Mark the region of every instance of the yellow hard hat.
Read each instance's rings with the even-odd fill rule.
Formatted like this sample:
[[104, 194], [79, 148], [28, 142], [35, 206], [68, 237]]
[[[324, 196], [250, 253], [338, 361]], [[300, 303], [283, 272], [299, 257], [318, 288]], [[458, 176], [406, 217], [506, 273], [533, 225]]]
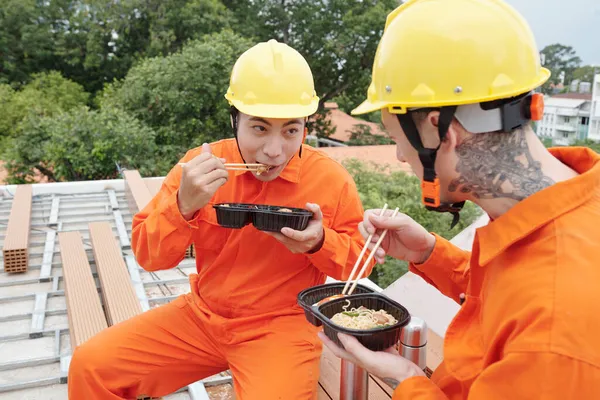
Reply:
[[275, 40], [270, 40], [258, 44], [244, 52], [237, 60], [232, 70], [229, 87], [225, 96], [229, 103], [240, 111], [246, 114], [266, 118], [301, 118], [310, 116], [316, 112], [319, 102], [319, 98], [316, 94], [312, 72], [307, 62], [299, 52], [284, 43], [280, 43]]
[[396, 114], [406, 113], [407, 108], [430, 107], [470, 104], [513, 97], [528, 92], [544, 83], [550, 76], [550, 71], [540, 66], [540, 56], [532, 33], [526, 21], [510, 6], [501, 0], [408, 0], [388, 15], [383, 35], [376, 52], [367, 100], [355, 109], [352, 114], [362, 114], [385, 108]]

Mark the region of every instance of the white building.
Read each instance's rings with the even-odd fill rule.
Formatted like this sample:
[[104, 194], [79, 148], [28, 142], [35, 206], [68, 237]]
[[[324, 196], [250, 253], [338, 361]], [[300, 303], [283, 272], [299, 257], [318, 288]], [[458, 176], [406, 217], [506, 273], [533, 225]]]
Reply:
[[[543, 119], [537, 123], [537, 135], [541, 138], [551, 138], [553, 141], [553, 145], [569, 145], [576, 140], [583, 140], [588, 136], [588, 132], [591, 103], [590, 94], [585, 98], [580, 94], [575, 95], [576, 98], [569, 98], [566, 94], [562, 96], [546, 97], [544, 101], [545, 103]], [[600, 118], [600, 100], [598, 113]]]
[[596, 74], [594, 78], [593, 88], [592, 93], [592, 101], [590, 113], [590, 120], [589, 129], [587, 137], [592, 140], [596, 141], [600, 141], [600, 74]]

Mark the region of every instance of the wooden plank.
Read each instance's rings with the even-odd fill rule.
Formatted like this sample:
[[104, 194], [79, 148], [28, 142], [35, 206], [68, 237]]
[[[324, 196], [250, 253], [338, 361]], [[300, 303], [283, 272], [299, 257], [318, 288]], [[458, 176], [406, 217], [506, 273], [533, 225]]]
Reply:
[[60, 251], [65, 288], [65, 293], [72, 350], [104, 329], [108, 327], [106, 319], [97, 291], [96, 285], [84, 247], [80, 233], [76, 231], [62, 232], [58, 234], [60, 247]]
[[[163, 182], [163, 179], [157, 179], [143, 178], [143, 182], [144, 181], [149, 191], [153, 197], [159, 192]], [[195, 258], [195, 249], [193, 244], [187, 248], [185, 255], [186, 258]]]
[[165, 179], [157, 179], [143, 178], [144, 181], [149, 190], [151, 195], [154, 196], [159, 192], [161, 187], [164, 180]]
[[136, 295], [119, 245], [108, 222], [94, 222], [89, 224], [90, 236], [92, 245], [98, 274], [100, 282], [109, 325], [114, 325], [142, 313], [141, 305]]
[[136, 213], [143, 209], [151, 200], [153, 196], [151, 194], [140, 174], [137, 170], [129, 170], [122, 172], [125, 179], [125, 189], [127, 201], [130, 209], [132, 213]]
[[[332, 400], [339, 400], [340, 396], [341, 361], [324, 345], [320, 367], [320, 377], [319, 382], [323, 388]], [[370, 375], [368, 386], [368, 400], [388, 400], [392, 397], [377, 384], [377, 383]]]
[[28, 252], [28, 247], [31, 217], [32, 197], [32, 185], [17, 185], [13, 199], [4, 241], [3, 246], [4, 268], [5, 272], [12, 273], [26, 272], [28, 268], [29, 257]]

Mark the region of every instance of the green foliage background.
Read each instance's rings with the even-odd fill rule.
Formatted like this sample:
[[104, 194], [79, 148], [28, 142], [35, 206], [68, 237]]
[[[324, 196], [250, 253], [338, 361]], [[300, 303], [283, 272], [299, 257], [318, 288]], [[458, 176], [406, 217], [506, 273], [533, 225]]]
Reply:
[[[451, 230], [450, 226], [452, 221], [452, 216], [446, 213], [442, 214], [426, 210], [421, 202], [421, 195], [420, 182], [418, 178], [400, 171], [386, 174], [384, 165], [365, 164], [355, 159], [345, 161], [344, 165], [353, 177], [357, 185], [358, 190], [365, 209], [373, 209], [380, 208], [386, 203], [392, 208], [399, 207], [402, 212], [408, 215], [431, 232], [434, 232], [449, 240], [474, 222], [476, 218], [482, 214], [482, 210], [473, 203], [467, 202], [461, 214], [460, 222]], [[388, 257], [385, 264], [376, 266], [370, 278], [379, 285], [385, 288], [401, 276], [407, 271], [407, 263]]]

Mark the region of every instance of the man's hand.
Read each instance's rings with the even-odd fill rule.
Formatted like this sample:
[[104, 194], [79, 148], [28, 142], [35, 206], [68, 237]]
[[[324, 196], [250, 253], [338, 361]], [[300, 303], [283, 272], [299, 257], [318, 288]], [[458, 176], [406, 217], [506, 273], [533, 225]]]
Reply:
[[394, 348], [379, 352], [374, 352], [366, 348], [355, 338], [351, 336], [339, 333], [338, 336], [345, 349], [341, 348], [331, 341], [323, 332], [319, 332], [318, 335], [325, 345], [339, 358], [345, 359], [375, 375], [394, 387], [403, 381], [411, 377], [418, 376], [426, 376], [424, 372], [415, 364], [401, 356], [398, 353]]
[[371, 251], [384, 229], [388, 229], [386, 236], [375, 254], [375, 258], [379, 264], [384, 263], [386, 254], [392, 257], [402, 260], [419, 264], [425, 262], [432, 252], [435, 245], [435, 237], [419, 224], [405, 214], [399, 213], [393, 218], [391, 218], [392, 210], [387, 210], [384, 216], [379, 216], [381, 210], [367, 210], [364, 216], [364, 220], [359, 225], [359, 229], [363, 237], [367, 239], [370, 233], [374, 233], [372, 240], [368, 247]]
[[313, 217], [310, 221], [306, 229], [302, 231], [293, 230], [293, 229], [285, 227], [281, 230], [281, 233], [271, 232], [264, 232], [272, 236], [287, 247], [293, 254], [299, 254], [318, 251], [323, 243], [324, 237], [324, 232], [322, 220], [323, 216], [320, 208], [318, 204], [307, 203], [306, 206], [309, 211], [313, 212]]
[[207, 204], [219, 188], [226, 183], [229, 175], [223, 164], [224, 160], [214, 157], [211, 152], [210, 145], [204, 143], [202, 153], [181, 166], [182, 173], [178, 195], [178, 206], [181, 213], [185, 220], [190, 220], [196, 212]]

